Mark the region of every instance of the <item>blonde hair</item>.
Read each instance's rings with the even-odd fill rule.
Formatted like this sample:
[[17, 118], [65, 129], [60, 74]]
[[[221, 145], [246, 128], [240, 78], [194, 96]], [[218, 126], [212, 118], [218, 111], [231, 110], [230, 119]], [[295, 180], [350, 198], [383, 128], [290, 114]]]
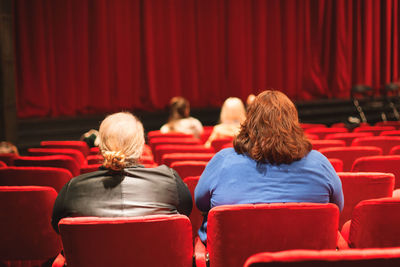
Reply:
[[246, 116], [245, 106], [244, 105], [240, 98], [234, 97], [230, 97], [225, 100], [225, 101], [221, 109], [220, 118], [220, 123], [241, 123], [245, 120]]
[[134, 164], [137, 163], [142, 153], [144, 145], [144, 132], [142, 123], [133, 115], [128, 112], [118, 112], [120, 113], [115, 113], [106, 117], [102, 122], [99, 129], [100, 146], [100, 151], [104, 158], [103, 166], [108, 169], [117, 170], [117, 171]]

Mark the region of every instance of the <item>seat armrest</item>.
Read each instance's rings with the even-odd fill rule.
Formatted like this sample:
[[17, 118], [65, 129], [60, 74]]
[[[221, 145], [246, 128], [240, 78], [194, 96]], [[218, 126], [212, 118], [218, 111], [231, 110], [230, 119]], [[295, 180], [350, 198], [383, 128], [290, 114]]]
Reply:
[[341, 250], [345, 249], [349, 249], [349, 246], [347, 242], [344, 238], [340, 232], [341, 231], [338, 231], [337, 244], [337, 249]]
[[66, 262], [66, 261], [63, 255], [60, 253], [55, 259], [52, 265], [52, 267], [64, 267]]
[[341, 235], [348, 244], [349, 241], [349, 236], [350, 232], [351, 220], [348, 220], [342, 227], [341, 231]]

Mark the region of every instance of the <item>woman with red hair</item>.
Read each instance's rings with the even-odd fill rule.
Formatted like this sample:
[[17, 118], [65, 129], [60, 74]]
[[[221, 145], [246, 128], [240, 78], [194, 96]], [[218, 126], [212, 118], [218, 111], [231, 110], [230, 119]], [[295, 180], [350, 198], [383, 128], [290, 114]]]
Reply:
[[[242, 125], [239, 133], [234, 140], [234, 148], [223, 149], [215, 155], [209, 163], [201, 176], [195, 191], [195, 199], [197, 207], [206, 214], [213, 207], [223, 205], [234, 204], [294, 202], [335, 203], [341, 211], [343, 207], [343, 193], [340, 179], [327, 158], [317, 151], [312, 150], [312, 146], [299, 124], [297, 111], [294, 105], [286, 95], [278, 91], [267, 90], [259, 94], [248, 108], [246, 119]], [[199, 235], [204, 243], [206, 239], [207, 215], [199, 231]]]

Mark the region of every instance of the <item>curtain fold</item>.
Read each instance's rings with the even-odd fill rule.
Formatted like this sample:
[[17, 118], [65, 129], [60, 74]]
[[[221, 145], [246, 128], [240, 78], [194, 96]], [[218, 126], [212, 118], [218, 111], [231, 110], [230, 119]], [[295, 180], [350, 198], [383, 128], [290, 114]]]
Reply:
[[325, 98], [349, 98], [351, 86], [360, 83], [368, 84], [378, 91], [386, 83], [400, 81], [399, 0], [234, 0], [59, 0], [14, 0], [17, 101], [18, 116], [22, 118], [68, 116], [83, 114], [115, 112], [121, 110], [155, 110], [164, 108], [172, 96], [181, 95], [189, 99], [192, 107], [220, 106], [227, 96], [236, 96], [245, 100], [248, 94], [272, 88], [282, 91], [294, 100], [305, 100]]

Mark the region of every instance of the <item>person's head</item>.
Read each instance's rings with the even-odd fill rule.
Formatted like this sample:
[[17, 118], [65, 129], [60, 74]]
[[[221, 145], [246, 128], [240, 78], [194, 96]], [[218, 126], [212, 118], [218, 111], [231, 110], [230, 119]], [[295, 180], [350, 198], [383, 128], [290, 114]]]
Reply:
[[80, 138], [80, 140], [85, 142], [87, 143], [89, 147], [98, 147], [99, 145], [99, 140], [98, 136], [99, 134], [97, 130], [93, 129], [92, 129], [87, 132], [84, 133]]
[[253, 102], [256, 96], [254, 94], [250, 94], [250, 96], [249, 94], [246, 101], [246, 105], [247, 107], [251, 105]]
[[312, 145], [305, 135], [298, 121], [298, 113], [292, 101], [284, 94], [278, 91], [267, 90], [259, 94], [254, 101], [249, 107], [246, 119], [241, 128], [240, 132], [234, 140], [234, 147], [236, 152], [247, 155], [259, 163], [282, 164], [289, 164], [304, 157], [312, 149]]
[[115, 113], [106, 117], [102, 122], [99, 129], [100, 146], [100, 151], [104, 158], [103, 166], [109, 169], [116, 170], [120, 170], [133, 164], [137, 163], [142, 153], [144, 145], [144, 132], [142, 124], [137, 118], [130, 113], [126, 112], [118, 112], [120, 113]]
[[189, 101], [183, 97], [177, 96], [178, 97], [174, 97], [170, 100], [169, 107], [169, 113], [170, 111], [169, 121], [172, 121], [180, 119], [189, 117], [190, 113], [190, 108]]
[[0, 154], [14, 154], [19, 155], [19, 153], [17, 147], [10, 142], [5, 141], [1, 141], [0, 144]]
[[220, 116], [220, 123], [241, 123], [245, 120], [246, 116], [246, 113], [245, 108], [243, 103], [239, 98], [235, 97], [229, 97], [231, 98], [227, 98], [222, 106]]

